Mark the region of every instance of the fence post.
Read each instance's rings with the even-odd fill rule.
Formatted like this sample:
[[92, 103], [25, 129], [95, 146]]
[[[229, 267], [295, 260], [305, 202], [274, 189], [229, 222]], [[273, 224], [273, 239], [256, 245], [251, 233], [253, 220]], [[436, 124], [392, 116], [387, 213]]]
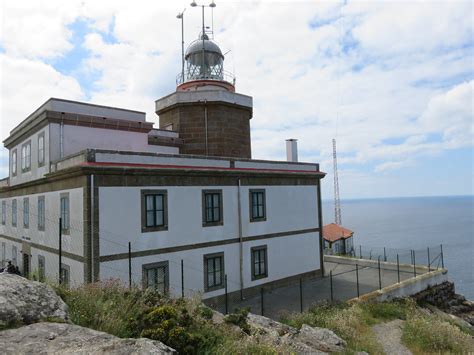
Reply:
[[441, 250], [441, 263], [443, 270], [444, 268], [444, 259], [443, 246], [444, 245], [440, 244]]
[[332, 269], [330, 272], [330, 294], [331, 304], [333, 301], [333, 282]]
[[380, 259], [380, 255], [378, 258], [378, 268], [379, 284], [379, 289], [382, 289], [381, 273]]
[[430, 273], [431, 270], [431, 265], [430, 254], [430, 250], [428, 246], [427, 248], [427, 252], [428, 262], [428, 267]]
[[181, 290], [182, 298], [184, 298], [184, 262], [182, 258], [181, 260]]
[[384, 260], [386, 263], [387, 259], [386, 253], [386, 249], [384, 246]]
[[357, 295], [358, 299], [360, 297], [359, 284], [359, 271], [357, 262], [356, 265], [356, 275], [357, 291]]
[[360, 259], [362, 259], [362, 248], [360, 244], [359, 249], [360, 255]]
[[417, 275], [416, 268], [416, 259], [415, 252], [413, 249], [413, 263], [414, 277], [418, 276]]
[[62, 283], [62, 277], [61, 273], [62, 265], [62, 218], [59, 218], [59, 272], [58, 277], [59, 285], [63, 284]]
[[411, 263], [413, 266], [413, 250], [410, 250], [411, 256]]
[[227, 277], [226, 273], [224, 278], [225, 284], [225, 314], [228, 314], [228, 288], [227, 281]]
[[129, 289], [131, 289], [132, 285], [132, 278], [131, 261], [131, 242], [129, 242], [128, 245], [128, 264], [129, 282]]
[[400, 275], [399, 260], [399, 256], [397, 253], [397, 271], [398, 283], [400, 283]]
[[261, 315], [264, 316], [264, 291], [263, 286], [260, 290], [261, 302]]
[[303, 312], [303, 282], [301, 277], [300, 280], [300, 286], [299, 284], [300, 288], [300, 310], [302, 314]]

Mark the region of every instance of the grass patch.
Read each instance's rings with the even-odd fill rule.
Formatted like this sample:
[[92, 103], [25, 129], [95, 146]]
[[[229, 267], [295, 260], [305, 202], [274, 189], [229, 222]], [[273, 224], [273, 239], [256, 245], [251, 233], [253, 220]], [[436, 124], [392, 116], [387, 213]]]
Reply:
[[417, 311], [407, 317], [403, 330], [402, 340], [408, 347], [416, 353], [437, 352], [435, 353], [443, 352], [466, 353], [474, 349], [474, 342], [471, 336], [465, 333], [458, 327], [448, 322], [441, 319], [435, 315], [424, 315]]
[[369, 353], [382, 353], [383, 350], [376, 340], [370, 326], [373, 321], [368, 321], [369, 317], [362, 307], [358, 304], [349, 305], [344, 303], [334, 305], [320, 305], [312, 307], [310, 310], [301, 314], [296, 314], [281, 320], [285, 323], [299, 329], [304, 324], [317, 327], [327, 328], [333, 331], [347, 342], [347, 353], [361, 351], [365, 351]]

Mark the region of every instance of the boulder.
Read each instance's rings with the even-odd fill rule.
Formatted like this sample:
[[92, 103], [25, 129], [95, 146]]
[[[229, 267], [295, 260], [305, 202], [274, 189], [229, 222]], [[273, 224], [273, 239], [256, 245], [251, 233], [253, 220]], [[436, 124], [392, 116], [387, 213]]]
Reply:
[[51, 287], [43, 283], [32, 281], [17, 275], [4, 273], [0, 273], [0, 329], [17, 324], [29, 324], [46, 319], [59, 319], [63, 321], [68, 321], [67, 306]]
[[122, 339], [109, 334], [71, 324], [63, 323], [45, 323], [36, 323], [16, 329], [7, 330], [0, 332], [0, 348], [3, 354], [9, 355], [18, 354], [110, 354], [118, 355], [137, 354], [164, 354], [175, 353], [175, 350], [158, 341], [143, 338], [135, 339]]
[[312, 327], [304, 324], [300, 330], [265, 317], [249, 313], [246, 320], [252, 329], [252, 336], [257, 337], [276, 346], [284, 346], [298, 353], [325, 354], [329, 352], [339, 352], [343, 351], [346, 345], [345, 341], [330, 330], [323, 328]]
[[332, 331], [328, 329], [324, 328], [313, 327], [303, 324], [299, 332], [295, 338], [297, 341], [305, 344], [312, 348], [315, 348], [321, 351], [332, 353], [333, 352], [342, 352], [346, 346], [346, 342], [338, 336]]

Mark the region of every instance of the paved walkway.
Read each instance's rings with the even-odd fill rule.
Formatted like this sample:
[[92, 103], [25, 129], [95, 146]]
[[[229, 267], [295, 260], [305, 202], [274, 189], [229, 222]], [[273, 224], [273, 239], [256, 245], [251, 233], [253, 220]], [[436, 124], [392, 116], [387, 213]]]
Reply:
[[[299, 282], [272, 290], [264, 289], [263, 296], [263, 314], [277, 320], [283, 315], [294, 312], [300, 312], [302, 307], [304, 311], [313, 305], [324, 301], [331, 300], [331, 285], [330, 278], [327, 276], [323, 278], [306, 279], [302, 280], [302, 294], [300, 291], [300, 286]], [[340, 264], [325, 261], [326, 275], [329, 275], [329, 271], [333, 272], [332, 289], [332, 297], [334, 301], [345, 301], [357, 297], [357, 277], [354, 265]], [[359, 296], [373, 291], [379, 289], [379, 272], [377, 268], [361, 267], [358, 272], [359, 276]], [[252, 313], [258, 314], [262, 314], [262, 294], [258, 294], [243, 300], [229, 303], [229, 313], [237, 308], [250, 307]], [[398, 276], [396, 271], [382, 269], [380, 273], [381, 287], [385, 287], [394, 284], [398, 282]], [[414, 276], [410, 273], [399, 273], [401, 282]], [[223, 303], [217, 310], [224, 312], [225, 308]], [[301, 307], [301, 298], [303, 302]]]

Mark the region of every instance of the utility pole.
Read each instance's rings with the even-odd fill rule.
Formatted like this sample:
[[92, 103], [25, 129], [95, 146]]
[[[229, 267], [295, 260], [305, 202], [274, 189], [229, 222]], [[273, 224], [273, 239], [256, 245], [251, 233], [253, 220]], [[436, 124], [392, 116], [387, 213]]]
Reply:
[[339, 192], [338, 172], [337, 163], [336, 143], [336, 139], [332, 139], [333, 149], [333, 158], [334, 180], [334, 197], [335, 219], [335, 223], [340, 226], [342, 224], [341, 219], [341, 210]]

